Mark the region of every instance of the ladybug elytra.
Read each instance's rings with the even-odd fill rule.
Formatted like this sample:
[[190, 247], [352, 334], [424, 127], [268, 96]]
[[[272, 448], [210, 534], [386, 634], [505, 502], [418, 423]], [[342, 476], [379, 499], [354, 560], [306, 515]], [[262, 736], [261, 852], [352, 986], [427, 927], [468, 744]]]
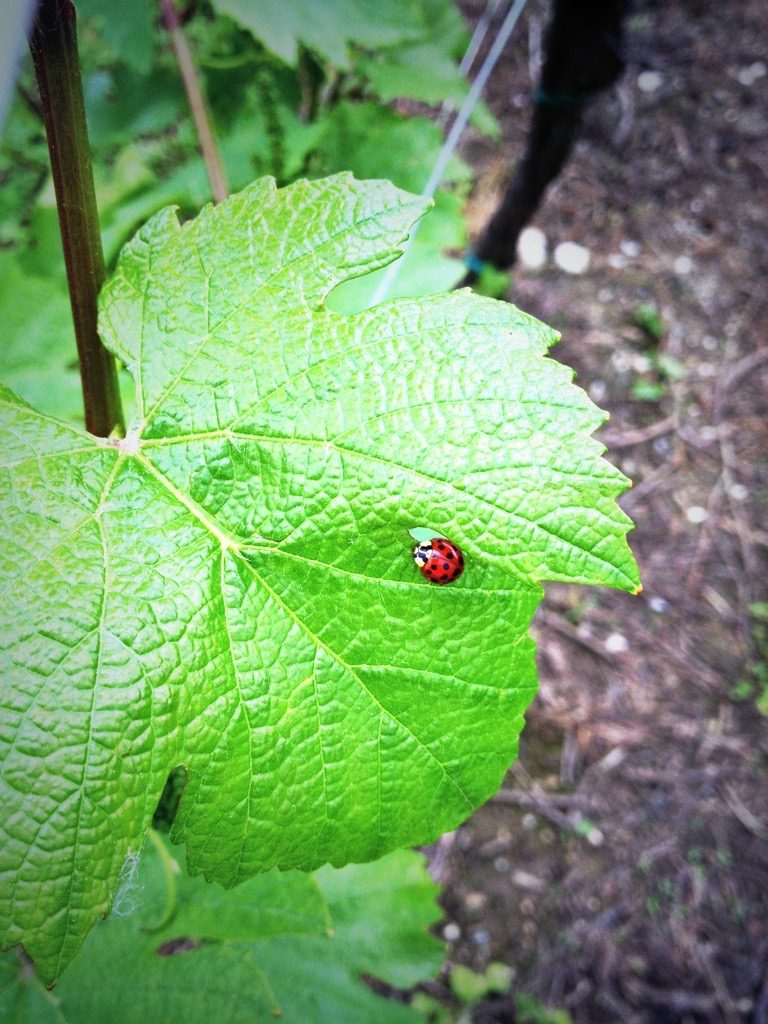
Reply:
[[464, 558], [458, 546], [446, 538], [435, 537], [430, 540], [419, 543], [413, 550], [413, 557], [423, 576], [428, 580], [440, 585], [445, 585], [453, 582], [459, 578], [464, 570]]

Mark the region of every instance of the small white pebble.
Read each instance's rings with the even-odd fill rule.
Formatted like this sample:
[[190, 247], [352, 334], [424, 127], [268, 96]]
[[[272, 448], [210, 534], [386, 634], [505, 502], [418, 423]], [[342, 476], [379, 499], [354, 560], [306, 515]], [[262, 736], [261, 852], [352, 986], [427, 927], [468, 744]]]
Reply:
[[749, 496], [749, 489], [741, 483], [733, 483], [728, 489], [729, 496], [735, 500], [741, 502], [746, 500]]
[[606, 772], [611, 771], [624, 761], [627, 755], [627, 751], [620, 746], [615, 747], [597, 763], [596, 767], [600, 770]]
[[523, 870], [518, 869], [513, 872], [511, 880], [516, 885], [524, 889], [536, 892], [543, 892], [547, 890], [547, 885], [545, 881], [537, 876]]
[[559, 244], [554, 251], [554, 259], [557, 266], [562, 270], [571, 274], [582, 274], [588, 269], [590, 262], [590, 254], [588, 249], [576, 242], [568, 241]]
[[643, 92], [648, 93], [652, 93], [658, 90], [663, 83], [663, 78], [661, 74], [655, 71], [643, 71], [638, 75], [637, 82], [638, 88]]
[[627, 263], [627, 259], [622, 253], [612, 253], [607, 256], [607, 261], [610, 267], [614, 269], [622, 269], [626, 267]]
[[641, 248], [638, 242], [631, 239], [623, 239], [620, 244], [619, 248], [624, 255], [631, 258], [637, 257], [640, 254]]
[[468, 892], [464, 900], [464, 903], [468, 910], [475, 911], [481, 910], [487, 904], [487, 897], [485, 893], [478, 891]]
[[696, 234], [698, 229], [697, 222], [691, 218], [675, 217], [673, 221], [673, 227], [676, 233], [681, 236], [689, 237]]
[[529, 831], [535, 829], [537, 822], [537, 816], [531, 813], [526, 813], [522, 818], [522, 824], [523, 828]]
[[651, 610], [658, 614], [664, 614], [668, 611], [670, 606], [668, 601], [664, 597], [655, 596], [649, 598], [648, 603]]
[[603, 401], [607, 394], [607, 384], [602, 380], [599, 379], [592, 382], [589, 386], [589, 396], [594, 402], [599, 403]]
[[461, 936], [461, 930], [458, 924], [451, 922], [446, 924], [442, 930], [442, 934], [444, 939], [449, 942], [457, 941]]
[[501, 856], [494, 859], [493, 864], [494, 870], [498, 873], [504, 873], [508, 871], [510, 867], [510, 861], [505, 857]]
[[693, 270], [693, 262], [690, 257], [683, 255], [676, 258], [674, 262], [674, 270], [677, 275], [687, 275]]
[[631, 353], [628, 358], [631, 368], [638, 374], [646, 373], [650, 370], [652, 365], [650, 360], [646, 355], [638, 353]]
[[701, 441], [708, 444], [717, 440], [720, 432], [716, 426], [712, 425], [704, 425], [698, 429], [698, 435]]
[[533, 270], [540, 269], [545, 265], [547, 256], [547, 238], [543, 231], [535, 227], [527, 227], [520, 234], [517, 244], [517, 254], [522, 266]]
[[605, 640], [605, 648], [610, 653], [620, 653], [624, 652], [628, 649], [629, 645], [625, 636], [615, 632], [608, 635]]
[[719, 347], [717, 338], [708, 335], [703, 338], [702, 342], [702, 346], [708, 351], [715, 351]]
[[737, 76], [737, 79], [741, 85], [748, 86], [753, 85], [755, 81], [765, 76], [768, 70], [764, 62], [758, 61], [740, 70]]
[[701, 506], [691, 506], [686, 511], [686, 517], [688, 521], [694, 524], [700, 524], [704, 522], [708, 519], [708, 514], [707, 509]]
[[474, 944], [481, 946], [487, 945], [490, 940], [490, 933], [484, 929], [478, 929], [473, 932], [471, 937]]
[[586, 835], [587, 842], [594, 847], [598, 847], [602, 845], [604, 841], [604, 833], [599, 829], [593, 826]]

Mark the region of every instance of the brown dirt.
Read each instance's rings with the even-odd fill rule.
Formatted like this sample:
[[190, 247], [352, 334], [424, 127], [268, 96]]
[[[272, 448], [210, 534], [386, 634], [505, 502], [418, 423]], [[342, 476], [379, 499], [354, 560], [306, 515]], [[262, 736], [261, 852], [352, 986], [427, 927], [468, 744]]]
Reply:
[[[563, 331], [555, 357], [576, 368], [578, 381], [612, 416], [603, 433], [609, 455], [635, 482], [622, 504], [638, 525], [630, 540], [641, 567], [645, 592], [638, 598], [601, 590], [551, 585], [536, 624], [542, 690], [529, 713], [520, 759], [500, 795], [433, 850], [433, 868], [445, 883], [446, 920], [460, 928], [450, 959], [480, 969], [497, 959], [514, 967], [517, 987], [571, 1013], [574, 1024], [767, 1024], [768, 1010], [768, 721], [745, 696], [768, 649], [749, 607], [767, 599], [768, 355], [764, 326], [768, 309], [768, 74], [746, 83], [744, 70], [765, 58], [766, 10], [761, 0], [724, 5], [699, 0], [639, 3], [629, 23], [629, 66], [620, 87], [594, 105], [573, 158], [535, 219], [553, 246], [568, 238], [589, 247], [592, 265], [586, 274], [572, 277], [555, 268], [516, 272], [508, 298]], [[488, 102], [503, 124], [503, 145], [469, 139], [464, 153], [478, 171], [473, 223], [482, 224], [524, 139], [536, 46], [548, 7], [533, 1], [490, 85]], [[510, 995], [477, 1008], [475, 1020], [515, 1023]], [[664, 325], [658, 342], [635, 323], [638, 305], [655, 304]], [[659, 71], [661, 86], [645, 93], [636, 84], [642, 70]], [[660, 386], [656, 401], [636, 398], [637, 381]], [[485, 7], [478, 1], [464, 4], [470, 21]], [[658, 369], [658, 356], [671, 357], [671, 377]]]

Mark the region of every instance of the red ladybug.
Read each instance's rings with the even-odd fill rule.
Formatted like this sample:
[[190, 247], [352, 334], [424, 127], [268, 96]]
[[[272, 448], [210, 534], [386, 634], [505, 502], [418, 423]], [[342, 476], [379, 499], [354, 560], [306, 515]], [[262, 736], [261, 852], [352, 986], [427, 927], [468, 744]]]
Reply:
[[445, 585], [453, 582], [459, 578], [464, 570], [464, 558], [458, 546], [446, 538], [436, 537], [420, 543], [413, 550], [413, 557], [423, 576], [428, 580], [440, 585]]

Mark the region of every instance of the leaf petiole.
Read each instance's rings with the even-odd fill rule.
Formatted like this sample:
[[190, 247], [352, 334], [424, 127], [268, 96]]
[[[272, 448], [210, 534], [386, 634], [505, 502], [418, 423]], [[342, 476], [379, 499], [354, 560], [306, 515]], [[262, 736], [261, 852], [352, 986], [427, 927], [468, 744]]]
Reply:
[[176, 873], [178, 869], [176, 863], [169, 853], [156, 830], [150, 827], [147, 834], [158, 854], [162, 863], [166, 889], [166, 904], [161, 918], [154, 924], [142, 926], [141, 930], [146, 933], [153, 933], [158, 932], [169, 925], [176, 913], [177, 899]]

